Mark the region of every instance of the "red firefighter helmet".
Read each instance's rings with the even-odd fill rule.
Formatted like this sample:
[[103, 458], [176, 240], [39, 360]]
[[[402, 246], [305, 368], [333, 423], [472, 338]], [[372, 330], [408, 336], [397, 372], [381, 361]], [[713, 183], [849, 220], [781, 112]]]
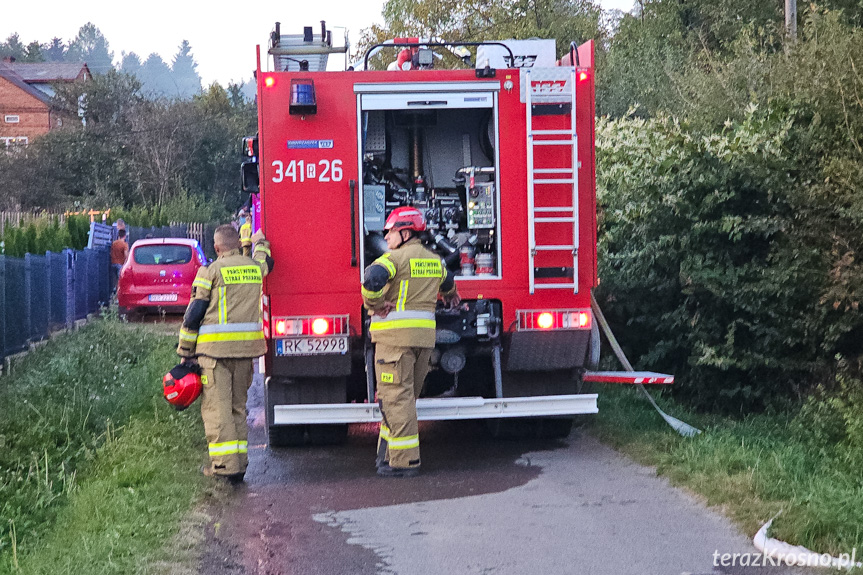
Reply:
[[415, 208], [411, 207], [399, 207], [392, 211], [385, 224], [384, 229], [387, 230], [394, 228], [398, 230], [413, 230], [421, 232], [426, 230], [426, 224], [423, 216], [421, 212]]
[[180, 363], [170, 370], [163, 378], [163, 390], [165, 399], [179, 411], [186, 409], [202, 394], [201, 368], [196, 364]]

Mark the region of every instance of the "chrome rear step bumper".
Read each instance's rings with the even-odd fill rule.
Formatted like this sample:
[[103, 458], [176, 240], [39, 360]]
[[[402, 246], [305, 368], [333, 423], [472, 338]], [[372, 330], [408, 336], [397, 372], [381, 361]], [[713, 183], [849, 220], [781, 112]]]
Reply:
[[[567, 416], [598, 413], [596, 394], [568, 395], [504, 398], [461, 397], [453, 398], [430, 398], [417, 400], [418, 420], [453, 420], [550, 416]], [[381, 421], [381, 412], [378, 404], [322, 404], [274, 405], [274, 425], [316, 424], [370, 423]]]

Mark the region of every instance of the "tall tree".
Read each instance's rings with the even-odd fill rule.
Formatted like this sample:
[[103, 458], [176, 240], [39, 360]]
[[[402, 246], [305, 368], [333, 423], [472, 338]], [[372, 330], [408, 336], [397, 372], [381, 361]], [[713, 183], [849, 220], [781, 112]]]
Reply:
[[54, 37], [51, 41], [42, 47], [42, 52], [45, 57], [46, 61], [53, 62], [61, 62], [65, 60], [66, 52], [66, 46], [60, 37]]
[[67, 59], [71, 61], [81, 61], [87, 63], [88, 67], [93, 74], [103, 74], [113, 69], [113, 53], [109, 49], [109, 43], [98, 28], [93, 23], [89, 22], [81, 27], [76, 38], [70, 42], [67, 55]]
[[171, 71], [167, 64], [163, 61], [160, 55], [156, 53], [151, 53], [143, 63], [137, 77], [142, 82], [142, 90], [145, 95], [158, 97], [176, 93], [176, 87], [171, 75]]
[[142, 64], [139, 56], [134, 52], [121, 52], [121, 59], [120, 70], [129, 75], [137, 77], [141, 70]]
[[18, 33], [13, 33], [8, 37], [4, 43], [0, 44], [0, 59], [13, 58], [18, 61], [22, 61], [26, 54], [25, 47], [19, 37]]
[[45, 60], [42, 50], [41, 46], [38, 41], [33, 41], [26, 46], [23, 61], [28, 62], [44, 62]]
[[196, 70], [197, 65], [191, 53], [191, 48], [188, 40], [183, 40], [172, 62], [172, 73], [174, 81], [176, 85], [177, 95], [182, 98], [189, 98], [201, 92], [201, 79]]
[[394, 37], [415, 36], [453, 41], [471, 41], [536, 38], [554, 38], [557, 42], [558, 51], [562, 52], [573, 41], [583, 41], [589, 39], [603, 40], [605, 35], [601, 8], [592, 0], [387, 0], [383, 9], [384, 27], [375, 26], [365, 31], [358, 47], [358, 56], [368, 46]]

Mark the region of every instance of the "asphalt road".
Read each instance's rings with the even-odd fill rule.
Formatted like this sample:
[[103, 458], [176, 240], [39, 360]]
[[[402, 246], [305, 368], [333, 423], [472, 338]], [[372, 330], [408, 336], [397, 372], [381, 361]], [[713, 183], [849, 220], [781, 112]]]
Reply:
[[756, 553], [750, 538], [739, 533], [729, 521], [655, 475], [654, 470], [635, 464], [576, 429], [566, 441], [503, 441], [490, 438], [481, 422], [421, 422], [423, 476], [410, 479], [377, 478], [373, 463], [377, 430], [375, 426], [352, 426], [346, 445], [272, 450], [265, 447], [261, 382], [257, 380], [250, 396], [250, 466], [245, 485], [231, 491], [210, 525], [208, 541], [200, 572], [210, 575], [247, 574], [263, 575], [386, 574], [411, 575], [473, 574], [588, 574], [595, 575], [803, 573], [786, 567], [751, 568], [715, 566], [723, 553]]

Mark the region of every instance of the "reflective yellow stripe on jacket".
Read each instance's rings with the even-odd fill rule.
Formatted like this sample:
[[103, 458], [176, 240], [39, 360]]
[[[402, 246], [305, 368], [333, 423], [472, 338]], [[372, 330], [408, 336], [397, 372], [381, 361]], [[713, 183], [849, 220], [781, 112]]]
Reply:
[[252, 322], [250, 323], [228, 323], [222, 324], [204, 325], [200, 327], [197, 338], [198, 343], [213, 342], [232, 342], [264, 340], [263, 328], [262, 324]]
[[364, 297], [372, 299], [378, 298], [382, 296], [386, 288], [381, 288], [380, 290], [372, 292], [373, 291], [368, 290], [363, 286], [361, 286], [361, 292]]
[[407, 297], [409, 284], [409, 280], [402, 280], [400, 283], [400, 289], [398, 298], [396, 304], [396, 311], [405, 311], [405, 301]]
[[410, 311], [392, 311], [384, 319], [379, 316], [372, 316], [369, 331], [378, 331], [402, 328], [429, 328], [434, 329], [436, 326], [435, 317], [433, 312]]
[[199, 287], [203, 289], [210, 290], [212, 287], [212, 282], [205, 278], [200, 277], [196, 277], [192, 284], [193, 287]]
[[181, 341], [186, 341], [195, 342], [197, 339], [197, 333], [193, 331], [187, 329], [183, 327], [180, 328], [179, 336]]
[[219, 313], [219, 324], [227, 324], [227, 312], [226, 291], [226, 287], [222, 285], [219, 289], [218, 309]]
[[378, 264], [384, 267], [387, 271], [390, 279], [396, 274], [396, 268], [394, 264], [390, 259], [390, 254], [386, 252], [385, 254], [376, 259], [372, 264]]

